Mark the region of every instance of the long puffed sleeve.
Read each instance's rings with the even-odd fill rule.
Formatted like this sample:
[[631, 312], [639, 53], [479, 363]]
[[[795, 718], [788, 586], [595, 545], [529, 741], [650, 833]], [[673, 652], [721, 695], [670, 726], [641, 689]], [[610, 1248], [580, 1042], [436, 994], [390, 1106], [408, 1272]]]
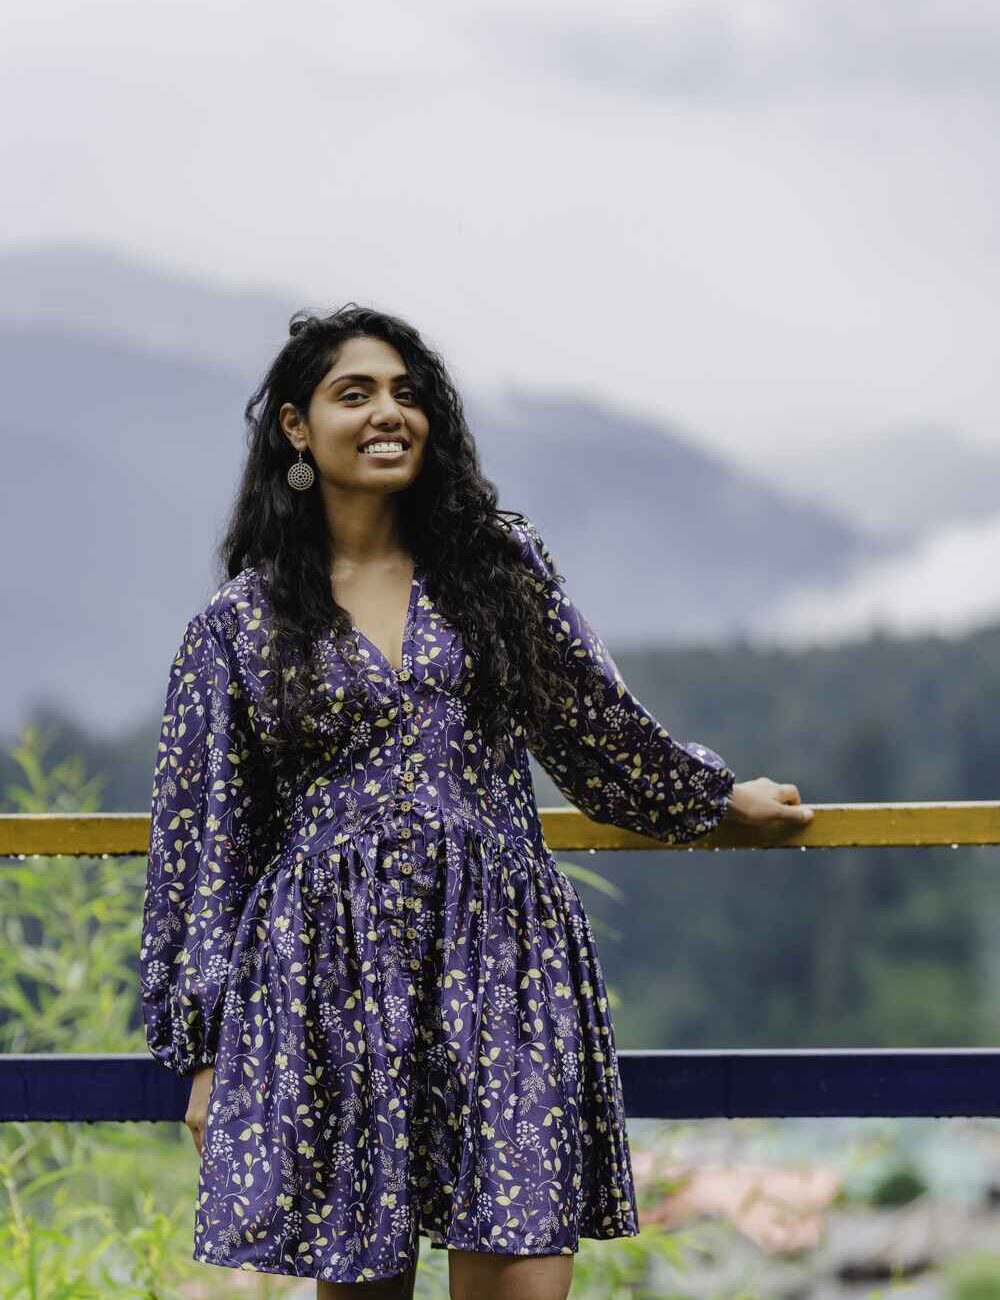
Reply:
[[170, 670], [154, 775], [146, 888], [139, 964], [142, 1008], [148, 1046], [153, 1056], [182, 1078], [214, 1062], [230, 955], [242, 905], [253, 882], [255, 831], [261, 810], [251, 773], [253, 766], [243, 694], [221, 638], [204, 612], [190, 619]]
[[724, 817], [736, 776], [717, 753], [702, 744], [677, 742], [629, 690], [605, 644], [564, 590], [553, 559], [536, 527], [529, 521], [512, 524], [513, 534], [544, 598], [549, 629], [560, 650], [564, 672], [565, 694], [546, 723], [544, 740], [530, 749], [567, 798], [594, 821], [613, 824], [670, 844], [688, 843], [712, 831]]

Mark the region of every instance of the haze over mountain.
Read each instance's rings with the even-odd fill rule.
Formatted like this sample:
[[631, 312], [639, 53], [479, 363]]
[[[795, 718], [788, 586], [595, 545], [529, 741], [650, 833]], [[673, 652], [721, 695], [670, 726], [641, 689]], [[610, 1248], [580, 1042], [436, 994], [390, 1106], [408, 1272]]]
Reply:
[[1000, 517], [1000, 450], [976, 443], [956, 429], [940, 422], [922, 421], [872, 434], [864, 439], [844, 439], [811, 447], [808, 457], [791, 455], [771, 463], [780, 485], [804, 500], [814, 501], [871, 533], [912, 545], [945, 527]]
[[933, 633], [955, 638], [1000, 621], [1000, 589], [994, 576], [1000, 572], [1000, 512], [990, 518], [949, 525], [915, 542], [913, 550], [883, 557], [838, 583], [788, 595], [749, 640], [761, 646], [771, 644], [791, 649], [863, 639], [874, 630], [912, 636]]
[[[7, 646], [6, 661], [21, 689], [0, 704], [0, 727], [9, 728], [38, 697], [68, 703], [89, 726], [110, 729], [157, 705], [184, 621], [211, 595], [219, 579], [211, 550], [223, 527], [244, 450], [243, 405], [286, 330], [290, 311], [307, 304], [290, 296], [207, 285], [84, 245], [0, 256], [0, 371], [6, 396], [2, 417], [8, 468], [1, 539], [6, 558], [0, 591], [19, 634]], [[575, 599], [613, 647], [720, 640], [756, 629], [785, 598], [856, 572], [893, 549], [824, 509], [795, 500], [677, 431], [573, 396], [513, 390], [504, 397], [462, 393], [486, 472], [499, 488], [501, 505], [525, 510], [542, 528]]]

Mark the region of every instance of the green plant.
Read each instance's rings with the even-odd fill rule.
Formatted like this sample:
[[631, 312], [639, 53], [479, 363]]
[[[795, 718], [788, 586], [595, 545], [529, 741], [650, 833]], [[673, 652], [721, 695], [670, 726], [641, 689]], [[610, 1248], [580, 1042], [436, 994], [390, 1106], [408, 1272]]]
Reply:
[[[145, 1045], [138, 1015], [136, 965], [144, 886], [138, 860], [57, 856], [14, 861], [0, 866], [0, 1019], [0, 1050], [7, 1052], [141, 1050]], [[25, 784], [9, 787], [4, 802], [19, 812], [99, 811], [98, 782], [86, 778], [79, 763], [68, 759], [46, 772], [41, 760], [42, 738], [31, 727], [12, 755], [25, 773]]]
[[608, 1241], [582, 1240], [574, 1264], [571, 1294], [574, 1300], [653, 1300], [654, 1295], [659, 1299], [661, 1292], [652, 1290], [655, 1260], [664, 1260], [678, 1270], [684, 1269], [685, 1263], [678, 1236], [659, 1227], [641, 1229], [639, 1236]]
[[[8, 1123], [0, 1126], [0, 1275], [3, 1296], [171, 1295], [165, 1284], [173, 1261], [187, 1262], [197, 1167], [189, 1137], [179, 1125], [123, 1124]], [[137, 1001], [136, 959], [143, 885], [137, 861], [61, 856], [0, 863], [0, 1052], [142, 1050], [144, 1041]], [[45, 768], [46, 740], [31, 726], [11, 753], [24, 777], [5, 791], [4, 806], [30, 813], [99, 811], [99, 781], [87, 779], [80, 762], [71, 758]]]
[[948, 1300], [1000, 1300], [1000, 1255], [991, 1253], [981, 1253], [969, 1257], [950, 1267], [946, 1270]]
[[926, 1193], [929, 1188], [920, 1172], [914, 1164], [904, 1160], [885, 1171], [875, 1182], [869, 1197], [871, 1204], [882, 1207], [899, 1206], [910, 1203]]

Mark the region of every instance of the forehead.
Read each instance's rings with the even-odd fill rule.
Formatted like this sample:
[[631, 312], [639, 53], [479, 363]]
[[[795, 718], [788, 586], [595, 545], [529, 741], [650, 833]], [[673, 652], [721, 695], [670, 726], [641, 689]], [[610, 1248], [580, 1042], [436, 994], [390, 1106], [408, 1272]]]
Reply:
[[327, 373], [326, 378], [333, 378], [337, 375], [362, 371], [374, 375], [394, 375], [406, 369], [400, 354], [392, 345], [381, 339], [366, 336], [350, 338], [344, 341]]

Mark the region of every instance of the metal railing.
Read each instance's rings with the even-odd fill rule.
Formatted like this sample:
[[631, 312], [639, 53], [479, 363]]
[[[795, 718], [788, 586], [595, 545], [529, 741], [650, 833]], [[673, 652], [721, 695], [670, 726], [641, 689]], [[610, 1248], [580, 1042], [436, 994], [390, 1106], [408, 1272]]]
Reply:
[[[923, 1048], [917, 1049], [699, 1050], [621, 1050], [619, 1056], [627, 1112], [632, 1117], [671, 1118], [804, 1116], [1000, 1116], [1000, 1048]], [[1000, 801], [821, 805], [812, 803], [816, 815], [809, 825], [766, 832], [728, 823], [692, 845], [671, 846], [610, 825], [596, 823], [574, 809], [542, 809], [543, 836], [552, 851], [622, 850], [679, 852], [880, 847], [919, 847], [1000, 844]], [[170, 1121], [183, 1119], [190, 1085], [144, 1053], [0, 1055], [0, 1122], [15, 1120], [118, 1121]], [[150, 816], [128, 814], [0, 814], [0, 857], [97, 856], [146, 856]]]

